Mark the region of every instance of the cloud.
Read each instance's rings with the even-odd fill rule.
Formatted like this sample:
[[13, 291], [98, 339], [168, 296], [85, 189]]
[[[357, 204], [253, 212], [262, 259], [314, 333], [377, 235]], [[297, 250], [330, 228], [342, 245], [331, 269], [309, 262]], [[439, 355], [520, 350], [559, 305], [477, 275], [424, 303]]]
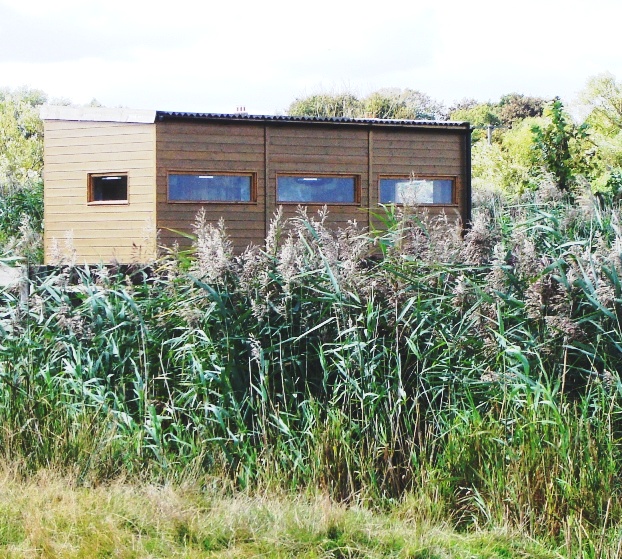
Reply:
[[466, 97], [494, 100], [511, 90], [541, 96], [566, 95], [580, 88], [588, 77], [608, 69], [622, 78], [616, 27], [622, 8], [618, 0], [592, 0], [588, 11], [582, 2], [570, 0], [562, 6], [549, 0], [527, 0], [500, 10], [497, 0], [421, 0], [408, 3], [390, 0], [371, 6], [352, 1], [318, 0], [303, 5], [279, 0], [222, 2], [121, 0], [98, 2], [79, 0], [0, 0], [0, 86], [14, 87], [26, 84], [77, 102], [87, 102], [94, 97], [106, 105], [201, 111], [232, 111], [238, 103], [257, 113], [283, 110], [297, 96], [323, 89], [350, 89], [361, 96], [381, 87], [414, 88], [447, 102]]

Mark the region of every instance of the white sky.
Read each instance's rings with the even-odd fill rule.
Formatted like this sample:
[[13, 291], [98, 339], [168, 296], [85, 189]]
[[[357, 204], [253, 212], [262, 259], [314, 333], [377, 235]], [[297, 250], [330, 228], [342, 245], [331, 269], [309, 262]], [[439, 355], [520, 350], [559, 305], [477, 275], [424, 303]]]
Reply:
[[30, 86], [76, 103], [89, 103], [93, 97], [106, 106], [206, 112], [233, 112], [237, 106], [245, 106], [251, 114], [283, 113], [294, 98], [322, 91], [351, 91], [360, 96], [383, 87], [413, 88], [447, 104], [465, 97], [497, 101], [502, 94], [513, 92], [545, 97], [561, 96], [566, 102], [572, 101], [591, 76], [607, 71], [622, 80], [621, 0], [313, 0], [306, 1], [190, 0], [0, 0], [0, 87]]

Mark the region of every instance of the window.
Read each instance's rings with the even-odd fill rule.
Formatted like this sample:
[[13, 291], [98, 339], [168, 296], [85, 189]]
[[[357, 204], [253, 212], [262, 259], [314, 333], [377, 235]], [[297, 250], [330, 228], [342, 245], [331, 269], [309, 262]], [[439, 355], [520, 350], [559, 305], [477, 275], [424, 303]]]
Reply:
[[250, 202], [255, 201], [255, 174], [251, 173], [241, 174], [230, 174], [206, 172], [201, 174], [179, 173], [169, 173], [168, 178], [168, 201], [173, 202]]
[[302, 175], [296, 176], [279, 175], [277, 179], [277, 202], [290, 203], [350, 204], [359, 203], [358, 180], [355, 176]]
[[88, 182], [88, 203], [127, 203], [128, 199], [128, 178], [127, 173], [108, 173], [106, 174], [90, 174]]
[[419, 204], [438, 204], [449, 205], [454, 203], [454, 179], [414, 178], [380, 178], [380, 203], [387, 204], [393, 203], [418, 205]]

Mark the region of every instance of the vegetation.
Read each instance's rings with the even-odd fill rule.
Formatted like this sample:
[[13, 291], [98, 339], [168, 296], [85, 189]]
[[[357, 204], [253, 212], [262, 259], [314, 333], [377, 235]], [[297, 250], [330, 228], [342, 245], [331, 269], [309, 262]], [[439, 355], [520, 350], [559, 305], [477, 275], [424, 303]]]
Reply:
[[48, 471], [42, 471], [35, 479], [21, 480], [11, 472], [3, 472], [0, 483], [0, 549], [3, 557], [73, 557], [89, 559], [96, 557], [170, 558], [251, 557], [281, 558], [286, 557], [316, 558], [320, 557], [413, 558], [530, 558], [546, 559], [559, 557], [554, 551], [509, 531], [480, 532], [471, 534], [458, 533], [447, 527], [422, 524], [409, 505], [396, 507], [390, 512], [372, 511], [339, 505], [324, 498], [273, 494], [269, 496], [241, 494], [229, 495], [221, 488], [191, 486], [147, 485], [120, 483], [92, 488], [81, 487]]
[[[619, 312], [621, 296], [618, 209], [568, 207], [565, 201], [511, 205], [495, 197], [480, 205], [472, 230], [464, 241], [444, 224], [423, 222], [396, 211], [382, 216], [388, 231], [369, 238], [353, 228], [333, 233], [323, 225], [323, 216], [303, 216], [286, 225], [276, 218], [265, 250], [254, 249], [233, 258], [224, 231], [198, 220], [196, 258], [167, 255], [149, 270], [137, 270], [133, 282], [105, 269], [65, 269], [33, 283], [27, 306], [15, 292], [3, 292], [3, 336], [0, 369], [0, 443], [5, 459], [32, 473], [46, 467], [72, 472], [79, 484], [96, 484], [123, 476], [154, 481], [218, 478], [252, 494], [285, 490], [323, 493], [336, 502], [379, 509], [408, 501], [422, 520], [434, 524], [446, 522], [460, 531], [501, 528], [537, 537], [550, 546], [562, 546], [576, 556], [616, 556], [622, 522], [620, 432], [622, 398]], [[382, 261], [365, 260], [375, 249], [384, 252]]]
[[[51, 274], [30, 281], [28, 298], [17, 287], [0, 290], [0, 458], [11, 467], [1, 488], [6, 514], [0, 514], [0, 542], [12, 556], [26, 556], [33, 547], [47, 555], [92, 556], [94, 550], [129, 545], [136, 556], [258, 555], [458, 557], [619, 557], [622, 546], [622, 345], [622, 231], [618, 196], [622, 183], [614, 122], [617, 90], [610, 84], [586, 92], [593, 104], [584, 125], [574, 125], [558, 99], [543, 107], [519, 95], [477, 107], [468, 101], [455, 110], [477, 110], [484, 122], [512, 125], [473, 145], [476, 186], [474, 220], [466, 237], [444, 220], [431, 220], [410, 208], [379, 208], [371, 233], [352, 226], [335, 232], [325, 225], [326, 212], [285, 221], [276, 214], [265, 245], [234, 256], [224, 228], [197, 218], [194, 253], [169, 251], [146, 267], [136, 266], [129, 275], [111, 268], [74, 268], [70, 245], [57, 255], [62, 264]], [[37, 180], [12, 171], [17, 180], [4, 182], [0, 215], [4, 250], [10, 255], [18, 250], [23, 216], [39, 224]], [[22, 492], [34, 503], [64, 493], [58, 507], [26, 513]], [[336, 117], [364, 106], [357, 98], [345, 96], [332, 106]], [[385, 115], [383, 96], [371, 96], [364, 101]], [[49, 471], [64, 472], [63, 482], [36, 479]], [[125, 500], [129, 490], [117, 480], [129, 480], [136, 501]], [[399, 92], [394, 100], [419, 98], [412, 92]], [[60, 506], [67, 499], [76, 505], [69, 514]], [[102, 514], [90, 513], [96, 499]], [[145, 515], [158, 509], [157, 522]]]
[[387, 88], [372, 93], [361, 99], [351, 93], [320, 93], [297, 99], [287, 108], [287, 113], [293, 116], [365, 118], [396, 119], [439, 119], [444, 117], [444, 109], [441, 103], [436, 102], [427, 95], [418, 91], [410, 89], [401, 90], [396, 88]]
[[546, 116], [550, 117], [550, 121], [544, 126], [534, 125], [530, 128], [533, 134], [533, 147], [538, 153], [537, 157], [541, 164], [543, 169], [553, 177], [556, 185], [562, 192], [568, 194], [576, 179], [576, 172], [582, 168], [586, 168], [588, 164], [588, 159], [581, 151], [581, 144], [587, 137], [587, 124], [577, 126], [567, 120], [563, 110], [563, 105], [559, 99], [555, 99], [547, 108]]
[[42, 258], [43, 194], [42, 170], [43, 166], [43, 126], [38, 114], [39, 107], [47, 100], [42, 91], [23, 89], [18, 91], [0, 90], [0, 252], [13, 251], [33, 262], [40, 262]]

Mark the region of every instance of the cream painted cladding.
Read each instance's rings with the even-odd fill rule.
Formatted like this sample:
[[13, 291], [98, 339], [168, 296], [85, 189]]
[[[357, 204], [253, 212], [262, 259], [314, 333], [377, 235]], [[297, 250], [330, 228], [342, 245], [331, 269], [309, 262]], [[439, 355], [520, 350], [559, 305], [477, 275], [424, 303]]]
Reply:
[[[44, 197], [45, 215], [45, 263], [57, 263], [59, 253], [71, 260], [74, 249], [77, 263], [148, 261], [156, 251], [155, 144], [155, 124], [136, 122], [97, 122], [82, 120], [51, 120], [42, 115], [45, 123], [45, 167], [44, 171], [45, 189]], [[89, 174], [127, 174], [127, 202], [89, 202]]]

